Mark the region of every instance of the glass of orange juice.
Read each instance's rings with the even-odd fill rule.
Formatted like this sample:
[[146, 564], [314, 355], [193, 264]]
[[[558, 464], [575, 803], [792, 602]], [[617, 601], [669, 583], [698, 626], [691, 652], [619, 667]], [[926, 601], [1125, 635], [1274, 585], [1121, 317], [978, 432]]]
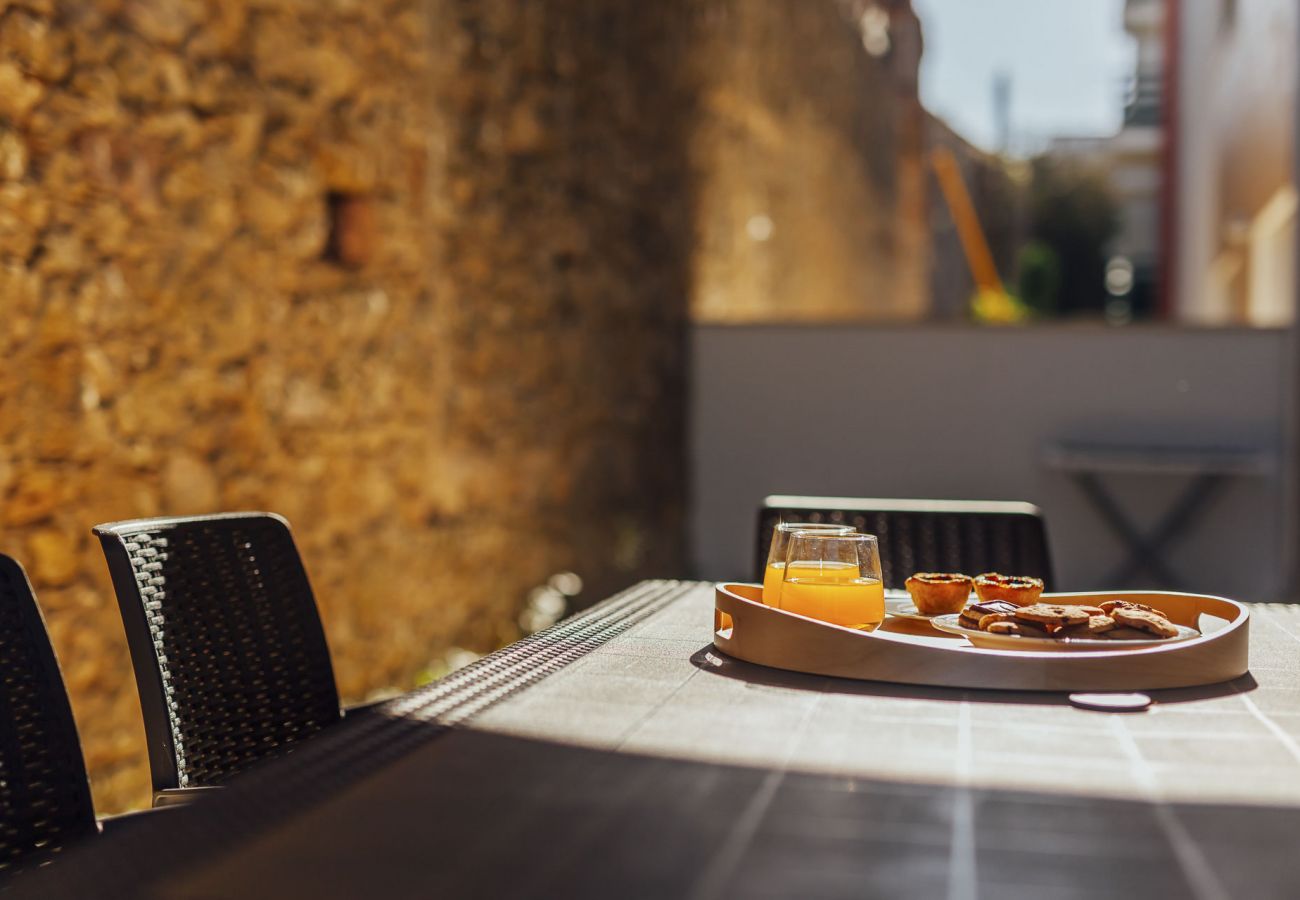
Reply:
[[782, 586], [788, 549], [791, 536], [800, 531], [808, 531], [832, 534], [852, 534], [856, 529], [852, 526], [818, 523], [782, 522], [775, 525], [763, 579], [763, 601], [766, 605], [778, 607]]
[[822, 532], [798, 531], [790, 538], [778, 607], [781, 609], [851, 628], [875, 630], [885, 619], [884, 593], [877, 536], [865, 534], [833, 534]]

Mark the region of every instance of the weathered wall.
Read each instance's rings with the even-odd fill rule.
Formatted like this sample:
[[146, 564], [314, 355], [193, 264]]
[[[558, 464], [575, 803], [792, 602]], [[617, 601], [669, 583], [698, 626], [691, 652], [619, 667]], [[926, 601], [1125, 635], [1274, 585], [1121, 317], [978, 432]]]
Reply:
[[765, 0], [718, 0], [712, 3], [706, 33], [708, 67], [701, 124], [693, 145], [700, 173], [699, 234], [693, 313], [696, 321], [718, 323], [844, 319], [917, 319], [929, 311], [927, 208], [923, 147], [924, 113], [917, 96], [917, 71], [921, 50], [920, 28], [907, 0], [894, 0], [882, 5], [853, 0]]
[[87, 531], [96, 521], [266, 507], [289, 517], [312, 575], [345, 698], [412, 685], [454, 644], [484, 651], [518, 635], [516, 619], [529, 588], [562, 569], [584, 576], [590, 597], [645, 574], [672, 574], [680, 563], [682, 335], [686, 285], [681, 99], [673, 49], [691, 20], [670, 3], [651, 11], [566, 0], [525, 6], [509, 0], [113, 0], [63, 5], [0, 1], [0, 303], [0, 547], [28, 565], [66, 675], [101, 812], [143, 802], [147, 781], [139, 715], [118, 616], [102, 560]]
[[439, 51], [435, 54], [442, 183], [435, 197], [435, 231], [440, 237], [439, 296], [446, 299], [446, 362], [454, 389], [447, 398], [444, 448], [445, 515], [509, 525], [499, 536], [514, 542], [522, 526], [544, 540], [600, 594], [643, 571], [673, 572], [681, 557], [685, 449], [682, 408], [686, 378], [685, 331], [692, 238], [687, 146], [693, 111], [691, 54], [695, 20], [691, 0], [659, 4], [594, 3], [575, 0], [523, 5], [511, 0], [443, 0], [435, 4]]

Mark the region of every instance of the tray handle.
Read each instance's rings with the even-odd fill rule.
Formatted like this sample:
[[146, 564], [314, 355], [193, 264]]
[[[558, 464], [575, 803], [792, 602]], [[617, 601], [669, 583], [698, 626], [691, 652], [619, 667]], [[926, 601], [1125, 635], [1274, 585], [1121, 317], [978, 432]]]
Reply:
[[732, 583], [727, 586], [730, 593], [716, 593], [714, 613], [714, 645], [725, 652], [735, 644], [738, 623], [742, 617], [737, 607], [743, 604], [747, 604], [762, 606], [762, 586], [757, 584]]

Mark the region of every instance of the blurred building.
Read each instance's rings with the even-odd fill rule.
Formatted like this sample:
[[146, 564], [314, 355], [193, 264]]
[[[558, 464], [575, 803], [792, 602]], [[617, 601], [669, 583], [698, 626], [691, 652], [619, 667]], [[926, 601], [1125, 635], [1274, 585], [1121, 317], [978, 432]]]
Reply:
[[1293, 0], [1165, 0], [1169, 14], [1171, 158], [1174, 174], [1168, 210], [1171, 227], [1168, 263], [1172, 280], [1170, 312], [1176, 319], [1206, 324], [1284, 325], [1293, 318], [1296, 197], [1293, 172], [1296, 91], [1297, 5]]
[[1135, 69], [1129, 86], [1122, 127], [1115, 135], [1104, 137], [1059, 137], [1051, 141], [1047, 153], [1055, 159], [1067, 160], [1100, 174], [1120, 209], [1120, 229], [1106, 250], [1124, 277], [1109, 285], [1112, 292], [1126, 300], [1137, 316], [1155, 312], [1161, 246], [1159, 216], [1162, 186], [1162, 84], [1164, 76], [1165, 0], [1128, 0], [1124, 10], [1124, 28], [1136, 40], [1137, 56]]

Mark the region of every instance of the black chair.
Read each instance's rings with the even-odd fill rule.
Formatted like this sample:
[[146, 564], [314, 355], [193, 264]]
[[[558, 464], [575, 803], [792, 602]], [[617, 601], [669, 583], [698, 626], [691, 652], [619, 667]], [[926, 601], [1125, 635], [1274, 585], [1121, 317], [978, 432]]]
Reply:
[[25, 868], [46, 863], [70, 844], [98, 833], [82, 751], [64, 684], [33, 591], [19, 563], [0, 554], [0, 878]]
[[971, 575], [994, 571], [1010, 575], [1026, 575], [1042, 578], [1048, 591], [1055, 589], [1044, 520], [1038, 507], [1022, 502], [868, 499], [772, 495], [766, 498], [758, 514], [756, 569], [761, 580], [775, 525], [783, 521], [842, 523], [878, 536], [885, 588], [903, 588], [906, 578], [918, 571], [964, 572]]
[[285, 519], [268, 513], [236, 513], [210, 516], [135, 520], [97, 526], [122, 615], [143, 711], [156, 805], [169, 805], [195, 789], [219, 786], [230, 777], [339, 721], [341, 716], [330, 656], [310, 585]]

